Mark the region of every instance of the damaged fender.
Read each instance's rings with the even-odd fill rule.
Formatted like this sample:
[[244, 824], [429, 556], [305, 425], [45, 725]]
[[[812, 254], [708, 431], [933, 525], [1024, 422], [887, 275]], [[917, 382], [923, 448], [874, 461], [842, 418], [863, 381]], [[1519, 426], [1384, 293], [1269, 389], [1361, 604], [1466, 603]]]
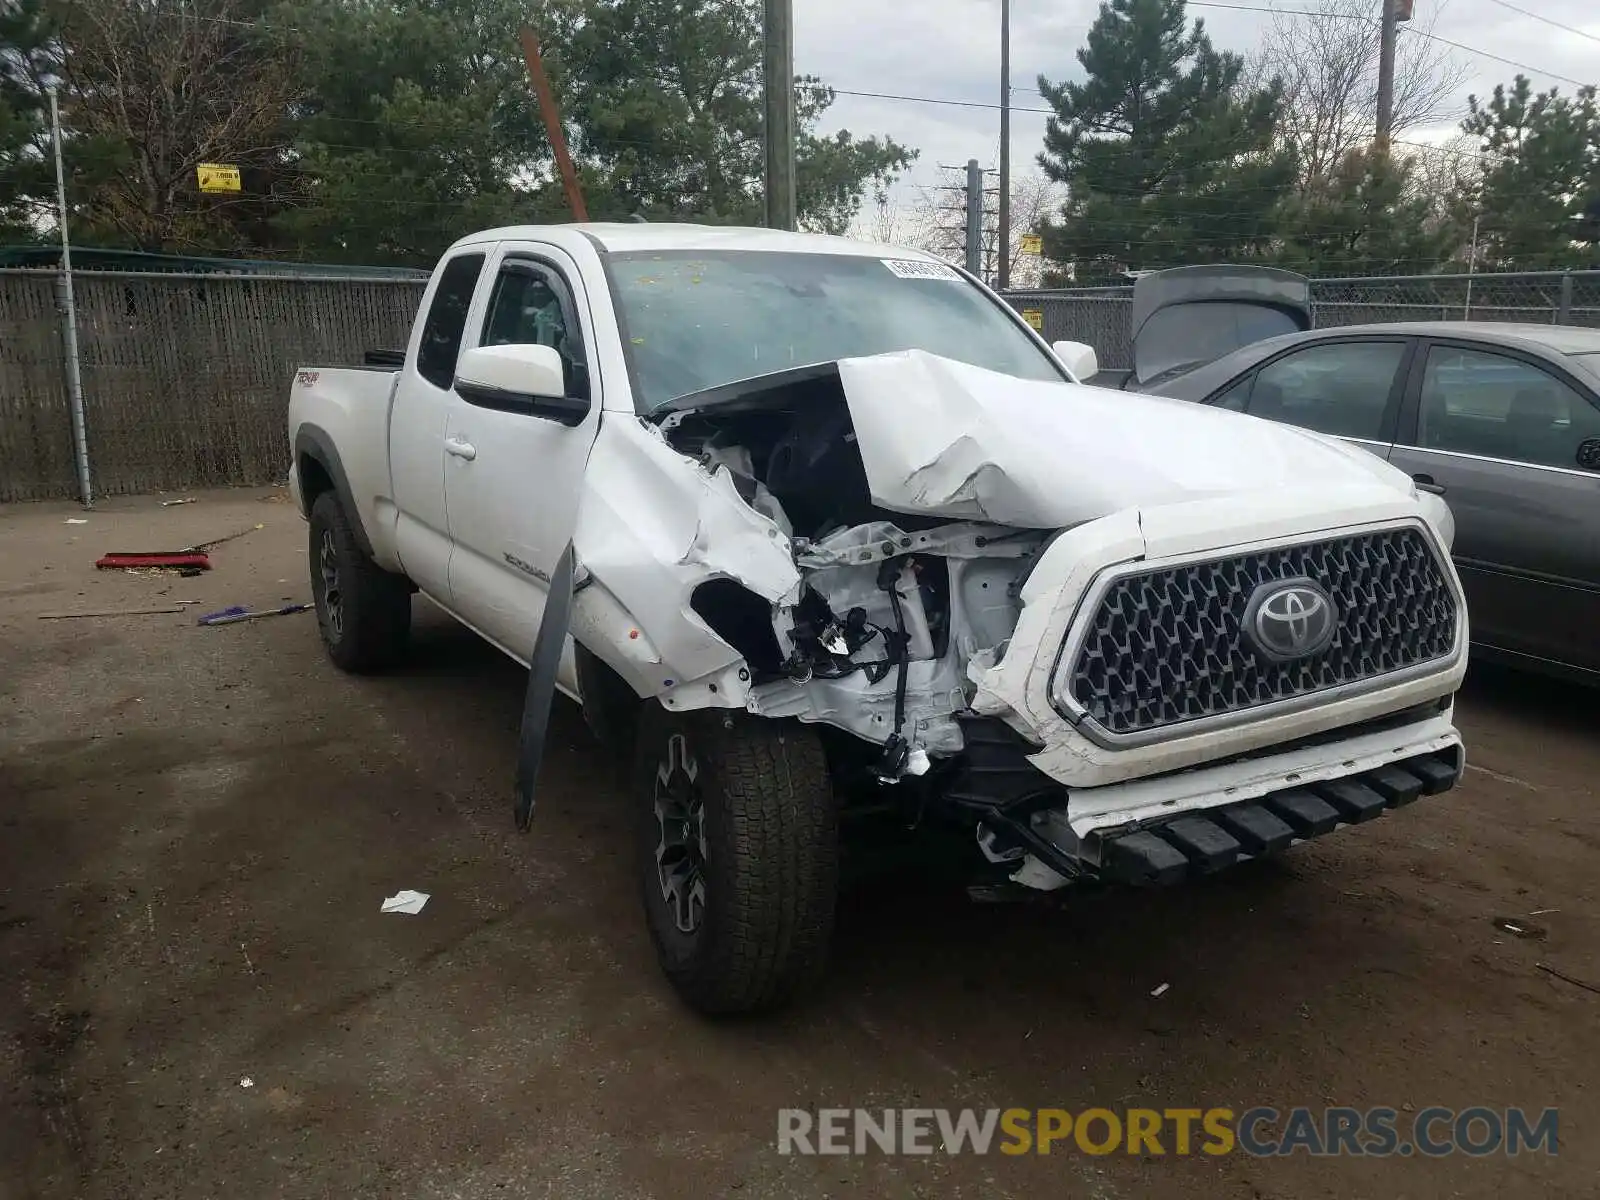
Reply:
[[[578, 557], [594, 584], [580, 593], [573, 628], [580, 641], [597, 649], [641, 697], [657, 696], [671, 707], [744, 707], [748, 693], [748, 672], [740, 680], [743, 658], [690, 608], [694, 588], [711, 579], [732, 579], [777, 608], [797, 601], [802, 580], [791, 556], [791, 542], [778, 525], [743, 502], [726, 470], [709, 473], [694, 460], [671, 448], [656, 427], [625, 418], [603, 422], [589, 462], [585, 497], [574, 538]], [[626, 647], [625, 653], [604, 653], [605, 646]]]

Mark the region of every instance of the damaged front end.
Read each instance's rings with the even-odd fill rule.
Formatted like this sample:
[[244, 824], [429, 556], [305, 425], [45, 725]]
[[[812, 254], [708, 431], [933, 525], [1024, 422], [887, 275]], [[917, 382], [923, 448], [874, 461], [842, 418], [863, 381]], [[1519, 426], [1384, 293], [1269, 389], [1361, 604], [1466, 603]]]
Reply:
[[960, 754], [964, 742], [957, 718], [968, 711], [976, 687], [966, 672], [970, 661], [993, 661], [1018, 621], [1020, 582], [1049, 536], [1046, 531], [892, 511], [873, 501], [837, 369], [797, 371], [677, 404], [655, 424], [607, 423], [596, 446], [576, 545], [591, 585], [579, 595], [573, 630], [643, 696], [655, 696], [670, 708], [740, 707], [760, 716], [825, 723], [877, 748], [873, 769], [885, 782], [926, 773], [934, 761]]
[[[1452, 783], [1462, 763], [1448, 703], [1465, 668], [1465, 609], [1446, 549], [1392, 469], [1290, 429], [1208, 409], [1064, 384], [1027, 383], [912, 351], [792, 371], [677, 400], [646, 422], [603, 422], [575, 543], [588, 581], [575, 600], [572, 632], [640, 695], [677, 709], [721, 707], [833, 728], [843, 778], [908, 790], [974, 834], [985, 859], [1027, 886], [1050, 889], [1087, 874], [1164, 883], [1360, 820]], [[1323, 596], [1346, 621], [1318, 660], [1286, 668], [1252, 656], [1242, 616], [1252, 595], [1290, 582]], [[1377, 584], [1392, 612], [1339, 579], [1341, 571]]]

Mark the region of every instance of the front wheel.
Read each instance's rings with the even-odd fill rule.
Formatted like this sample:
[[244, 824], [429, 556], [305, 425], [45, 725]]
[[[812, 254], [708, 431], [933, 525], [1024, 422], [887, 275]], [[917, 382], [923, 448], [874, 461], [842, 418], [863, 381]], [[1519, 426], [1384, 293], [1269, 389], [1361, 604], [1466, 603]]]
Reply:
[[349, 521], [335, 493], [325, 492], [317, 497], [311, 509], [309, 551], [312, 595], [321, 635], [330, 658], [343, 670], [364, 674], [389, 667], [403, 656], [409, 637], [411, 610], [411, 587], [405, 578], [383, 570], [367, 556], [354, 536]]
[[796, 723], [764, 720], [724, 711], [673, 713], [651, 702], [639, 726], [632, 798], [638, 809], [638, 867], [647, 922], [662, 968], [691, 1006], [711, 1015], [777, 1009], [821, 976], [832, 931], [838, 884], [838, 813], [821, 743], [815, 731]]

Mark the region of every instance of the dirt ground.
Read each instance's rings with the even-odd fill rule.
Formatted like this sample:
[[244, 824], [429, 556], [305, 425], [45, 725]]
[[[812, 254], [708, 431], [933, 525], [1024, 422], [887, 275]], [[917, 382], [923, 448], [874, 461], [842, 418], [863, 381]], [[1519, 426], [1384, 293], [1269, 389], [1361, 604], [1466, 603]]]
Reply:
[[[0, 1197], [337, 1196], [784, 1197], [1479, 1197], [1600, 1195], [1600, 997], [1537, 967], [1600, 983], [1599, 695], [1511, 674], [1476, 671], [1457, 708], [1473, 765], [1459, 790], [1294, 851], [1283, 862], [1169, 893], [1083, 892], [1052, 907], [973, 905], [959, 887], [905, 880], [845, 897], [831, 975], [819, 997], [774, 1019], [711, 1023], [683, 1009], [657, 972], [629, 874], [625, 795], [570, 704], [561, 704], [534, 832], [515, 834], [508, 806], [522, 673], [420, 600], [413, 663], [382, 680], [346, 678], [325, 660], [308, 614], [215, 629], [195, 626], [200, 611], [307, 599], [304, 526], [279, 488], [160, 508], [155, 497], [111, 501], [87, 517], [66, 504], [0, 508]], [[1136, 1156], [803, 1158], [775, 1152], [779, 1107], [1257, 1106], [1560, 1106], [1559, 1156], [1356, 1159]], [[215, 571], [195, 580], [95, 572], [101, 551], [176, 548], [259, 524], [264, 528], [214, 551]], [[186, 614], [41, 621], [42, 612], [159, 604], [198, 600]], [[420, 916], [380, 915], [380, 900], [404, 887], [433, 895]], [[1543, 938], [1516, 938], [1493, 924], [1507, 916], [1542, 926]]]

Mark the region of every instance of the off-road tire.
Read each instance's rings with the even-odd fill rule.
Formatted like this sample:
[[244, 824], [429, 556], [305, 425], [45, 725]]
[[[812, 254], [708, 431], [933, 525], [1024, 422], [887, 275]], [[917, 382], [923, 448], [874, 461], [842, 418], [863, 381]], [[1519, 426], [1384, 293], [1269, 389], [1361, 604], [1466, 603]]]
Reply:
[[[647, 922], [663, 971], [690, 1006], [709, 1015], [775, 1010], [803, 993], [821, 977], [832, 932], [838, 889], [839, 852], [837, 807], [821, 743], [815, 731], [796, 722], [764, 720], [721, 710], [675, 713], [648, 701], [638, 723], [632, 794], [638, 821], [638, 870]], [[688, 933], [681, 931], [672, 902], [665, 898], [656, 855], [663, 828], [655, 810], [658, 774], [674, 753], [691, 755], [698, 766], [697, 789], [704, 808], [705, 894], [699, 927]]]
[[[365, 554], [355, 538], [346, 514], [335, 493], [325, 492], [316, 498], [310, 514], [309, 563], [312, 593], [321, 636], [330, 659], [340, 668], [351, 673], [373, 673], [391, 666], [404, 656], [409, 639], [411, 616], [411, 586], [405, 578], [382, 569]], [[327, 568], [330, 561], [335, 574], [331, 587]]]

